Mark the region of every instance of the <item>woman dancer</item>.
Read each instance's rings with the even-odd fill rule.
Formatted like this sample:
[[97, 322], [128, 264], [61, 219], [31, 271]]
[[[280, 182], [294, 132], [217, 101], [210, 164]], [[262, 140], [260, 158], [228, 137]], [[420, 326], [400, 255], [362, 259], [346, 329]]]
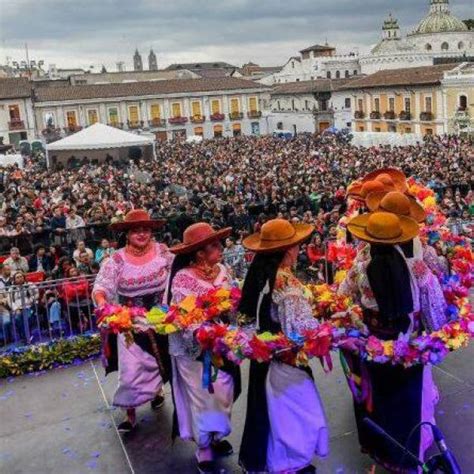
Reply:
[[[94, 284], [93, 299], [99, 308], [109, 302], [118, 301], [119, 305], [140, 306], [149, 309], [157, 304], [161, 304], [173, 257], [165, 245], [156, 243], [152, 236], [152, 230], [162, 226], [164, 221], [151, 219], [147, 211], [138, 209], [129, 212], [122, 223], [111, 224], [112, 229], [127, 232], [127, 244], [103, 262]], [[116, 338], [110, 334], [106, 335], [105, 354], [107, 358], [106, 374], [118, 369], [119, 373], [119, 382], [112, 404], [126, 409], [126, 418], [117, 428], [124, 432], [131, 431], [136, 425], [135, 408], [147, 402], [151, 402], [152, 408], [157, 408], [163, 404], [164, 400], [161, 394], [162, 386], [166, 381], [170, 368], [167, 337], [144, 333], [134, 334], [134, 344], [127, 346], [124, 336], [120, 335]]]
[[[173, 374], [172, 383], [177, 421], [175, 428], [182, 439], [195, 441], [198, 448], [196, 454], [198, 468], [201, 473], [209, 473], [214, 471], [214, 455], [227, 455], [232, 453], [232, 445], [223, 439], [231, 432], [231, 412], [234, 399], [237, 397], [240, 386], [239, 373], [234, 366], [219, 371], [217, 378], [213, 383], [213, 393], [203, 386], [203, 366], [199, 345], [194, 341], [192, 331], [169, 335]], [[164, 301], [171, 304], [178, 303], [189, 295], [199, 296], [217, 288], [231, 288], [232, 281], [227, 269], [222, 263], [223, 249], [221, 241], [230, 235], [231, 227], [216, 231], [207, 223], [196, 223], [184, 230], [183, 243], [170, 249], [176, 255], [171, 272], [168, 293]]]
[[[364, 320], [370, 334], [383, 340], [398, 339], [400, 332], [408, 337], [429, 325], [435, 325], [442, 317], [445, 303], [441, 292], [429, 288], [430, 271], [422, 260], [406, 258], [401, 245], [412, 241], [419, 233], [419, 226], [412, 218], [387, 212], [377, 212], [357, 216], [348, 223], [348, 229], [354, 237], [370, 244], [366, 257], [357, 259], [340, 288], [340, 293], [353, 296], [362, 306]], [[368, 427], [364, 422], [365, 417], [372, 420], [403, 445], [422, 459], [432, 442], [430, 426], [419, 426], [423, 422], [434, 423], [434, 408], [437, 401], [437, 391], [431, 376], [431, 367], [419, 365], [408, 368], [362, 361], [356, 356], [345, 352], [344, 357], [356, 380], [361, 379], [360, 390], [353, 389], [355, 413], [361, 449], [391, 472], [416, 472], [417, 466], [410, 459]]]
[[[310, 368], [302, 369], [274, 360], [268, 364], [251, 361], [247, 413], [240, 453], [240, 463], [247, 472], [292, 473], [314, 473], [315, 469], [311, 462], [314, 455], [325, 456], [329, 449], [329, 432], [321, 400], [314, 382]], [[246, 248], [256, 253], [249, 270], [244, 284], [240, 310], [259, 331], [283, 332], [288, 336], [302, 335], [303, 330], [317, 328], [318, 322], [313, 318], [309, 296], [303, 285], [292, 272], [299, 252], [299, 244], [311, 235], [314, 226], [306, 224], [292, 224], [284, 219], [274, 219], [264, 224], [260, 232], [245, 239], [243, 243]]]

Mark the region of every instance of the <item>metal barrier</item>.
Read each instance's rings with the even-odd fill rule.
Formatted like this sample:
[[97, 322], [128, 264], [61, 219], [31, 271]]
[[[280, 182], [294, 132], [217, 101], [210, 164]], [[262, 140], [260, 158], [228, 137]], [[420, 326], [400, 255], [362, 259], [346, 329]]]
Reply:
[[10, 286], [0, 291], [0, 351], [14, 345], [18, 346], [39, 343], [97, 330], [95, 322], [91, 292], [95, 276], [83, 276], [74, 278], [42, 282], [37, 284], [27, 283], [17, 286]]

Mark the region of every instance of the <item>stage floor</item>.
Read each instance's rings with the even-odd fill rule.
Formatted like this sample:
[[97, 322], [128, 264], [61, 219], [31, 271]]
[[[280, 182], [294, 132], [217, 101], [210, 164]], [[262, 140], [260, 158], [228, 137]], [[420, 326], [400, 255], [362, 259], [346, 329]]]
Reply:
[[[172, 410], [170, 387], [166, 387], [166, 405], [154, 413], [147, 404], [138, 411], [139, 429], [132, 434], [120, 438], [115, 426], [122, 420], [120, 411], [109, 407], [116, 383], [116, 373], [105, 379], [99, 360], [76, 366], [52, 371], [40, 376], [27, 376], [0, 381], [0, 473], [5, 474], [125, 473], [148, 474], [195, 473], [193, 445], [179, 440], [172, 444], [170, 439]], [[434, 369], [435, 379], [440, 390], [441, 399], [437, 409], [437, 420], [446, 437], [448, 444], [456, 455], [464, 473], [474, 473], [474, 343], [469, 348], [450, 355], [443, 365]], [[325, 404], [331, 431], [331, 454], [326, 460], [316, 460], [319, 473], [383, 473], [367, 456], [359, 453], [350, 394], [337, 359], [334, 357], [335, 367], [332, 373], [327, 375], [314, 363], [315, 379]], [[230, 439], [237, 454], [245, 416], [246, 388], [244, 384], [244, 391], [233, 411], [233, 432]], [[219, 474], [241, 472], [237, 463], [238, 456], [235, 454], [219, 463]], [[248, 367], [244, 363], [242, 376], [245, 382]]]

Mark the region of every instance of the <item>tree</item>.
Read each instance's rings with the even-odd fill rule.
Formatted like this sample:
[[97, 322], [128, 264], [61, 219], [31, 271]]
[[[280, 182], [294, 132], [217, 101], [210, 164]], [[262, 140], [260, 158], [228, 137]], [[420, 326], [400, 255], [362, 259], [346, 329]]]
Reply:
[[469, 30], [474, 30], [474, 19], [470, 18], [472, 19], [468, 19], [462, 21], [465, 23]]

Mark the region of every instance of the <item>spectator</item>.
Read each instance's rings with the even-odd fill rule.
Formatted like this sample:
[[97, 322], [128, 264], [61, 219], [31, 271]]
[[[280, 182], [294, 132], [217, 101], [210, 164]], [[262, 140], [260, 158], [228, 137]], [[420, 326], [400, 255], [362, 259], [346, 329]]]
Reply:
[[99, 264], [105, 259], [112, 255], [114, 251], [114, 249], [110, 247], [110, 242], [106, 239], [102, 239], [101, 244], [99, 248], [97, 248], [95, 255], [95, 262], [99, 263]]
[[244, 278], [246, 269], [245, 254], [245, 250], [241, 244], [236, 244], [233, 238], [227, 238], [225, 243], [225, 247], [223, 253], [223, 262], [233, 274], [235, 278]]
[[28, 262], [26, 258], [20, 255], [20, 250], [16, 247], [12, 247], [10, 251], [10, 257], [6, 259], [4, 263], [10, 268], [12, 272], [20, 271], [26, 273], [29, 271], [29, 267]]
[[53, 260], [50, 256], [46, 254], [46, 247], [40, 244], [36, 249], [35, 256], [34, 254], [30, 261], [29, 268], [31, 272], [43, 272], [47, 275], [50, 275], [52, 271], [54, 266], [53, 264]]
[[4, 263], [5, 264], [0, 264], [0, 290], [2, 290], [10, 286], [11, 284], [11, 268], [8, 264]]
[[81, 263], [80, 258], [80, 253], [85, 252], [89, 255], [89, 259], [92, 260], [94, 256], [94, 255], [91, 249], [87, 248], [84, 241], [82, 240], [77, 242], [77, 244], [76, 248], [73, 253], [73, 258], [76, 263], [77, 266]]
[[84, 231], [85, 223], [83, 218], [76, 213], [76, 208], [72, 207], [70, 210], [66, 219], [66, 228], [69, 232], [68, 236], [71, 243], [73, 243], [85, 239], [85, 229]]
[[89, 253], [86, 251], [82, 251], [79, 255], [79, 264], [77, 265], [77, 269], [80, 274], [84, 275], [88, 275], [92, 274], [91, 262], [91, 258]]

